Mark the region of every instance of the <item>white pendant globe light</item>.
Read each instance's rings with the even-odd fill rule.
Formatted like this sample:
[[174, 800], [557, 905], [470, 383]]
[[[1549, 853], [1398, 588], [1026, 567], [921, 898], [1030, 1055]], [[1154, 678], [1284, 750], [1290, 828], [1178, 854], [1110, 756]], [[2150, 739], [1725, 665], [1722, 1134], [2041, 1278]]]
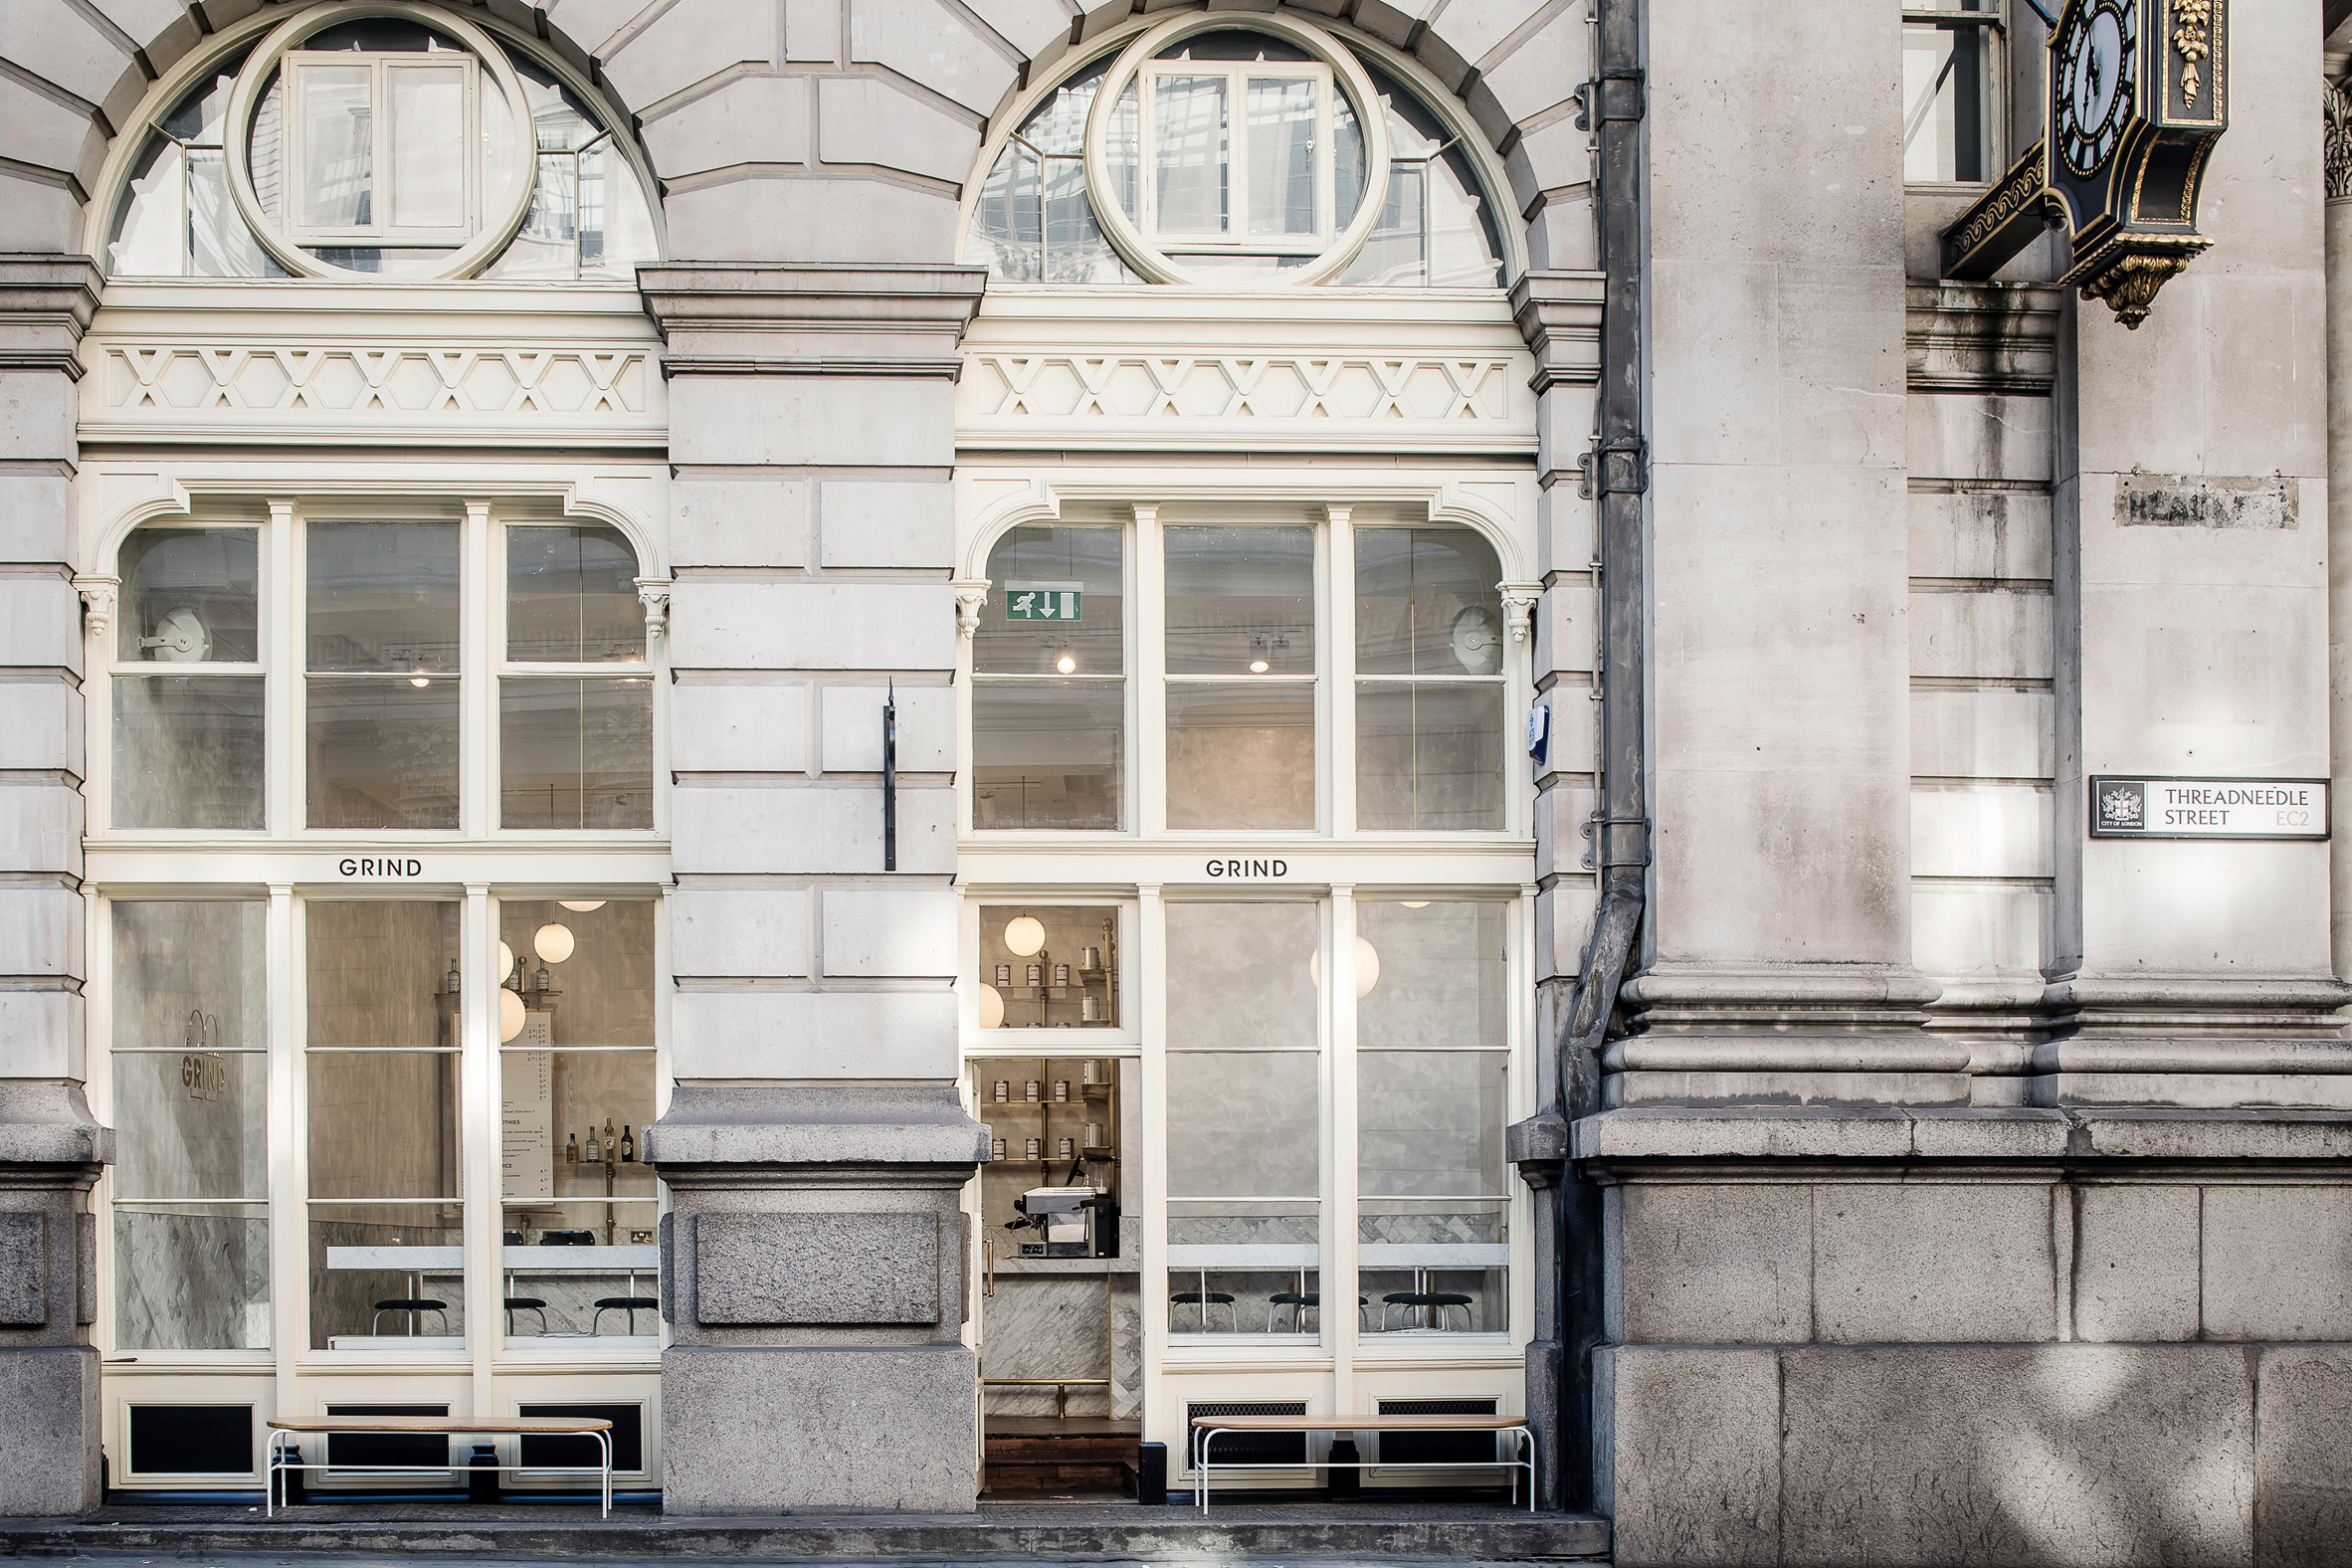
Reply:
[[497, 947], [499, 962], [498, 976], [500, 985], [513, 972], [515, 965], [515, 955], [509, 945], [501, 939]]
[[1004, 933], [1005, 946], [1013, 955], [1021, 957], [1033, 956], [1044, 947], [1047, 932], [1041, 921], [1032, 916], [1022, 915], [1007, 923]]
[[538, 957], [549, 963], [562, 963], [572, 956], [575, 946], [574, 936], [568, 927], [560, 923], [549, 923], [538, 928], [533, 937], [533, 948]]
[[976, 997], [979, 1027], [983, 1029], [997, 1029], [1003, 1026], [1005, 1003], [1003, 995], [993, 984], [982, 983]]
[[513, 990], [501, 987], [499, 991], [499, 1037], [501, 1044], [511, 1042], [522, 1032], [526, 1019], [526, 1011], [523, 998]]
[[594, 900], [562, 900], [559, 905], [566, 910], [583, 913], [596, 911], [604, 906], [606, 900], [598, 899]]
[[[1365, 997], [1377, 985], [1380, 973], [1380, 960], [1377, 950], [1369, 940], [1359, 936], [1356, 942], [1356, 967], [1355, 994], [1358, 999]], [[1319, 953], [1310, 953], [1308, 965], [1310, 984], [1319, 985]]]

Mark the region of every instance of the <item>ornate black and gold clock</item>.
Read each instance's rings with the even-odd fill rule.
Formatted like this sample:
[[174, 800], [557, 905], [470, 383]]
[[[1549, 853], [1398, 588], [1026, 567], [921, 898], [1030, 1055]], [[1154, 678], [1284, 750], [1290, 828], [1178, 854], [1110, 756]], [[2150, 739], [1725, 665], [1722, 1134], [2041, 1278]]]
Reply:
[[2068, 232], [2072, 263], [2059, 281], [2108, 303], [2126, 326], [2137, 327], [2163, 284], [2213, 241], [2197, 230], [2197, 204], [2211, 149], [2226, 126], [2228, 0], [2066, 0], [2049, 33], [2045, 138], [1945, 234], [1945, 276], [1959, 280], [1989, 278], [2049, 223]]

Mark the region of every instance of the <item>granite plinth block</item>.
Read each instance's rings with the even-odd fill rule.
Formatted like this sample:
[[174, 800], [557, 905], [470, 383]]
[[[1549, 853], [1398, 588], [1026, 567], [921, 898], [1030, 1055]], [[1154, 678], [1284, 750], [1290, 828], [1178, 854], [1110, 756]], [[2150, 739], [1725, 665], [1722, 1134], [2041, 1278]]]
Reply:
[[940, 1318], [938, 1219], [930, 1213], [712, 1213], [695, 1219], [696, 1317], [704, 1324], [930, 1324]]

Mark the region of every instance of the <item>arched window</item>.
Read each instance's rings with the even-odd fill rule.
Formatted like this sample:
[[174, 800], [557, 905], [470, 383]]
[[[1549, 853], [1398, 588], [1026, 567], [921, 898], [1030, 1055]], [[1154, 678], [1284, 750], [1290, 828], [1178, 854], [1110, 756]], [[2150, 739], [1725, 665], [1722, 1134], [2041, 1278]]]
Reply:
[[[110, 830], [554, 831], [573, 833], [653, 829], [653, 686], [636, 552], [613, 526], [469, 508], [463, 519], [427, 506], [337, 505], [284, 513], [284, 523], [229, 520], [151, 525], [132, 530], [119, 550], [120, 601], [111, 674], [112, 732]], [[466, 561], [485, 558], [502, 566], [503, 593], [468, 595]], [[283, 548], [298, 590], [262, 592], [263, 564]], [[291, 821], [271, 823], [271, 779], [288, 778]], [[290, 726], [273, 726], [267, 691], [291, 685]], [[503, 537], [474, 556], [467, 534], [478, 527]], [[477, 668], [469, 647], [489, 652], [488, 668]], [[281, 524], [294, 531], [281, 542], [266, 535]]]
[[1501, 284], [1504, 252], [1495, 207], [1458, 131], [1395, 76], [1342, 41], [1285, 19], [1257, 19], [1243, 29], [1224, 13], [1178, 17], [1081, 66], [1053, 88], [1005, 140], [977, 196], [967, 250], [1001, 281], [1069, 285], [1155, 282], [1247, 289], [1329, 282], [1352, 286], [1482, 288]]
[[296, 15], [190, 86], [161, 117], [134, 160], [105, 251], [109, 272], [120, 277], [359, 277], [538, 279], [623, 278], [657, 254], [653, 212], [637, 170], [598, 113], [550, 68], [464, 18], [392, 5], [335, 5]]

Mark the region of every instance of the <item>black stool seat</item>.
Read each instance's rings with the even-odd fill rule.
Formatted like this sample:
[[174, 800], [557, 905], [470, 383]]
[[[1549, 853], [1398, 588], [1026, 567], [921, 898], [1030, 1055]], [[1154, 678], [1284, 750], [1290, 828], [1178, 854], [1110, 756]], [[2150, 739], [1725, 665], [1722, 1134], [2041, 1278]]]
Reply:
[[503, 1306], [507, 1310], [544, 1308], [548, 1303], [542, 1298], [524, 1296], [510, 1296], [503, 1299]]
[[408, 1298], [385, 1298], [374, 1301], [374, 1316], [371, 1320], [370, 1333], [375, 1333], [380, 1325], [380, 1317], [388, 1312], [404, 1312], [410, 1314], [411, 1334], [416, 1330], [415, 1314], [428, 1310], [443, 1313], [443, 1331], [447, 1332], [447, 1307], [444, 1301], [431, 1298], [412, 1297]]
[[635, 1334], [634, 1315], [637, 1310], [659, 1310], [659, 1298], [640, 1296], [609, 1296], [595, 1299], [592, 1318], [591, 1333], [598, 1332], [602, 1313], [607, 1310], [623, 1310], [628, 1314], [629, 1332]]
[[[1320, 1304], [1320, 1291], [1295, 1292], [1294, 1291], [1276, 1292], [1269, 1297], [1270, 1301], [1276, 1304], [1316, 1307]], [[1358, 1306], [1368, 1305], [1368, 1297], [1358, 1295]]]
[[1474, 1298], [1468, 1294], [1453, 1292], [1431, 1291], [1415, 1292], [1407, 1291], [1387, 1293], [1383, 1298], [1384, 1303], [1413, 1306], [1469, 1306]]
[[1171, 1293], [1170, 1299], [1173, 1304], [1201, 1304], [1205, 1303], [1232, 1304], [1236, 1298], [1230, 1293], [1219, 1291], [1203, 1291], [1196, 1290]]

